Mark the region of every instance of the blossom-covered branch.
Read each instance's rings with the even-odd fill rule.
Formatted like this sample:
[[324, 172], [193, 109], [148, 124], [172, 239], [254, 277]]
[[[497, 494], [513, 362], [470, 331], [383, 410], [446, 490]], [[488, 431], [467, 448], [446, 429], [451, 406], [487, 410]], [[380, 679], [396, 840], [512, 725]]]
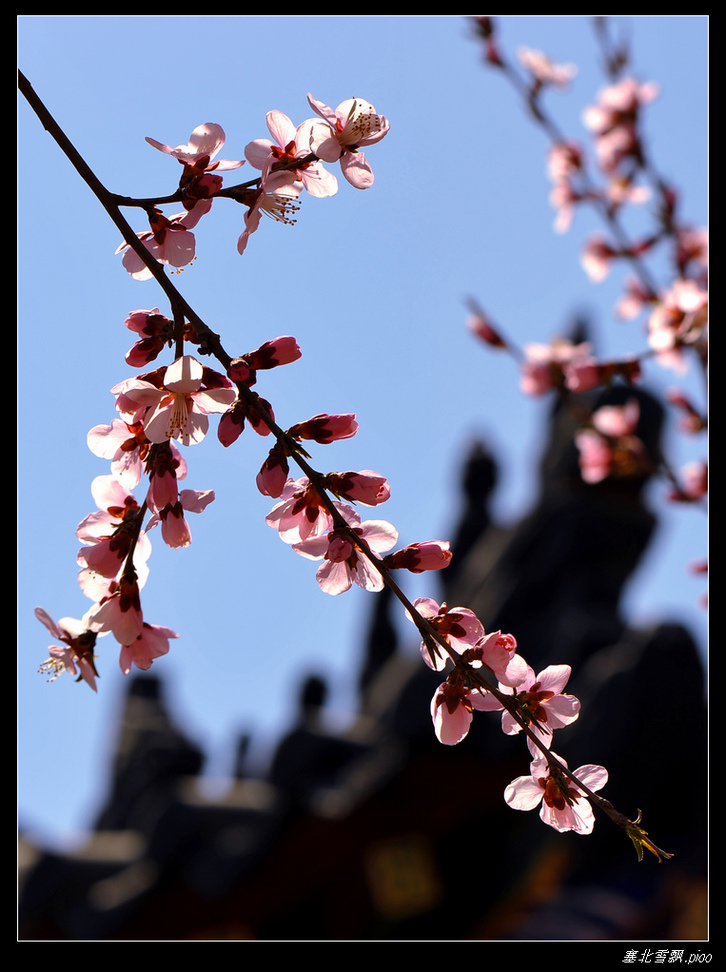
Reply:
[[[505, 800], [516, 809], [529, 809], [542, 802], [542, 819], [557, 830], [588, 834], [594, 825], [590, 802], [608, 778], [604, 767], [586, 765], [574, 771], [551, 749], [554, 733], [579, 718], [580, 701], [562, 692], [570, 676], [569, 666], [551, 666], [536, 675], [519, 651], [514, 634], [489, 631], [470, 609], [439, 604], [429, 598], [408, 599], [393, 576], [398, 569], [418, 573], [446, 568], [452, 557], [448, 541], [432, 540], [410, 543], [397, 550], [398, 530], [384, 519], [362, 519], [355, 504], [375, 508], [389, 500], [390, 487], [386, 477], [370, 469], [320, 472], [303, 442], [325, 445], [357, 434], [356, 415], [323, 413], [282, 428], [271, 405], [254, 390], [261, 372], [296, 362], [302, 353], [293, 335], [279, 335], [254, 350], [232, 356], [216, 333], [192, 309], [169, 278], [166, 268], [181, 269], [196, 256], [194, 228], [218, 199], [229, 198], [247, 207], [236, 250], [243, 255], [264, 214], [281, 223], [294, 223], [303, 191], [316, 198], [337, 194], [338, 182], [324, 165], [338, 163], [344, 179], [355, 189], [369, 189], [375, 178], [363, 150], [380, 142], [389, 131], [389, 121], [362, 98], [345, 99], [335, 110], [308, 94], [308, 104], [316, 116], [297, 126], [280, 110], [267, 113], [269, 136], [248, 142], [245, 161], [262, 173], [248, 183], [224, 188], [222, 173], [240, 168], [244, 161], [216, 159], [226, 140], [223, 128], [214, 122], [195, 127], [187, 143], [174, 146], [147, 137], [148, 144], [182, 165], [178, 189], [154, 199], [135, 200], [109, 192], [80, 157], [21, 74], [21, 91], [121, 231], [122, 265], [135, 280], [156, 279], [170, 303], [170, 319], [157, 307], [132, 311], [123, 323], [139, 337], [124, 357], [128, 367], [147, 368], [167, 347], [174, 349], [172, 362], [115, 383], [111, 389], [118, 417], [89, 431], [87, 444], [96, 455], [110, 461], [110, 475], [96, 477], [91, 490], [98, 509], [86, 516], [75, 532], [83, 546], [77, 557], [80, 591], [93, 602], [83, 618], [54, 621], [39, 607], [35, 615], [64, 646], [54, 645], [41, 669], [54, 677], [65, 669], [97, 689], [96, 639], [110, 632], [120, 646], [119, 667], [148, 669], [178, 635], [171, 629], [145, 621], [140, 592], [149, 576], [150, 531], [158, 526], [165, 544], [178, 549], [192, 544], [186, 513], [201, 513], [215, 499], [213, 490], [178, 489], [188, 472], [184, 451], [205, 441], [216, 414], [218, 439], [226, 449], [236, 444], [246, 426], [275, 441], [256, 478], [259, 493], [277, 500], [265, 520], [299, 556], [318, 562], [316, 578], [323, 592], [338, 596], [356, 585], [374, 593], [388, 585], [420, 633], [423, 661], [446, 676], [430, 701], [434, 730], [441, 743], [454, 746], [467, 736], [474, 710], [503, 712], [502, 729], [507, 735], [524, 734], [532, 757], [531, 776], [518, 778], [505, 790]], [[136, 234], [120, 213], [120, 206], [144, 208], [150, 228]], [[197, 346], [199, 357], [213, 357], [223, 370], [219, 371], [186, 352], [185, 343]], [[609, 814], [633, 836], [639, 824], [613, 812]], [[185, 211], [168, 217], [158, 207], [178, 201]], [[132, 492], [147, 478], [146, 496], [140, 503]], [[296, 480], [290, 474], [290, 461], [304, 474]], [[538, 73], [547, 70], [530, 58], [530, 68]], [[554, 73], [550, 83], [566, 79]]]

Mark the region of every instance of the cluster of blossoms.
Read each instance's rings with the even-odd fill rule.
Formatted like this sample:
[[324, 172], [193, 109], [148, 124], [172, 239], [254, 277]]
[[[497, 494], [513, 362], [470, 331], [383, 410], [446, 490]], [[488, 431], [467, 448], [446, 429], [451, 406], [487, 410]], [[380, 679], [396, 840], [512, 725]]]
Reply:
[[[318, 198], [336, 195], [338, 188], [337, 178], [323, 165], [338, 163], [345, 179], [355, 188], [366, 189], [374, 183], [374, 175], [362, 149], [379, 142], [389, 132], [389, 121], [364, 99], [354, 98], [344, 101], [334, 110], [308, 94], [308, 102], [315, 115], [296, 126], [287, 115], [277, 109], [267, 112], [266, 120], [271, 138], [256, 139], [246, 146], [243, 160], [215, 159], [227, 140], [223, 128], [213, 122], [195, 128], [186, 144], [173, 147], [148, 137], [146, 141], [153, 147], [177, 160], [183, 166], [176, 195], [184, 208], [183, 212], [167, 217], [154, 205], [146, 205], [150, 228], [136, 235], [157, 261], [177, 269], [185, 267], [196, 258], [196, 241], [192, 231], [203, 216], [210, 212], [214, 198], [226, 195], [245, 206], [244, 229], [237, 241], [238, 253], [244, 253], [250, 237], [259, 227], [263, 213], [275, 221], [290, 225], [295, 223], [303, 191]], [[135, 279], [148, 279], [153, 274], [139, 254], [126, 241], [119, 246], [125, 268]], [[246, 183], [223, 191], [223, 178], [219, 173], [238, 169], [247, 163], [262, 174]]]
[[[431, 702], [431, 713], [437, 738], [445, 745], [457, 745], [468, 735], [475, 711], [502, 711], [502, 731], [509, 736], [526, 731], [531, 758], [531, 775], [514, 780], [505, 790], [505, 800], [514, 809], [529, 810], [542, 803], [541, 816], [543, 821], [558, 831], [592, 832], [594, 817], [585, 790], [560, 770], [565, 761], [550, 751], [554, 732], [576, 721], [580, 711], [580, 700], [563, 692], [572, 671], [568, 665], [549, 666], [537, 675], [517, 651], [517, 642], [513, 635], [499, 631], [486, 633], [482, 623], [470, 609], [439, 604], [431, 598], [418, 598], [413, 605], [416, 613], [407, 612], [409, 618], [421, 628], [421, 618], [428, 623], [421, 644], [421, 654], [427, 665], [437, 671], [444, 671], [451, 660], [455, 664], [443, 683], [436, 689]], [[607, 771], [601, 766], [580, 767], [574, 774], [578, 782], [593, 791], [601, 788], [607, 781]], [[498, 679], [496, 688], [489, 679]]]
[[[176, 632], [144, 620], [140, 594], [149, 574], [150, 531], [159, 525], [162, 539], [171, 548], [187, 548], [192, 539], [186, 513], [201, 513], [215, 499], [213, 490], [179, 489], [188, 472], [181, 449], [200, 444], [209, 432], [210, 416], [218, 415], [217, 438], [225, 448], [235, 444], [248, 422], [256, 433], [276, 440], [256, 477], [259, 493], [277, 500], [265, 520], [299, 556], [318, 562], [316, 580], [325, 594], [340, 595], [355, 585], [374, 593], [388, 585], [401, 600], [421, 636], [421, 657], [432, 670], [447, 674], [430, 701], [435, 736], [445, 745], [459, 744], [468, 734], [475, 711], [502, 712], [501, 728], [506, 735], [525, 734], [531, 760], [530, 775], [517, 778], [505, 789], [504, 800], [516, 810], [540, 807], [543, 821], [559, 831], [591, 832], [594, 818], [589, 801], [608, 779], [604, 767], [587, 765], [572, 773], [550, 748], [555, 733], [579, 718], [580, 700], [563, 692], [572, 673], [568, 665], [553, 665], [536, 674], [519, 652], [515, 636], [501, 631], [489, 632], [471, 610], [422, 597], [409, 604], [391, 575], [399, 569], [416, 573], [447, 568], [452, 556], [448, 541], [413, 542], [397, 549], [399, 530], [385, 519], [363, 519], [354, 504], [377, 508], [391, 497], [388, 479], [372, 470], [319, 473], [310, 467], [304, 441], [325, 444], [355, 436], [359, 428], [354, 414], [320, 414], [281, 430], [271, 406], [253, 390], [260, 372], [296, 361], [302, 354], [294, 336], [279, 336], [251, 352], [230, 358], [199, 318], [178, 312], [169, 320], [156, 308], [131, 312], [124, 324], [139, 337], [126, 354], [127, 365], [146, 369], [167, 346], [174, 346], [174, 361], [112, 386], [118, 418], [90, 430], [87, 441], [92, 453], [110, 462], [110, 473], [94, 479], [91, 491], [97, 507], [77, 527], [79, 586], [92, 605], [81, 619], [63, 618], [57, 623], [40, 607], [35, 614], [57, 641], [40, 670], [54, 678], [66, 670], [96, 690], [96, 640], [111, 633], [120, 647], [120, 668], [127, 675], [133, 665], [144, 670], [167, 651]], [[186, 144], [175, 148], [148, 138], [149, 145], [177, 160], [183, 167], [175, 196], [185, 211], [166, 218], [154, 204], [145, 204], [151, 229], [138, 235], [147, 253], [123, 243], [123, 267], [136, 279], [149, 279], [154, 261], [179, 269], [195, 256], [194, 226], [224, 194], [248, 207], [236, 248], [243, 253], [264, 212], [281, 222], [293, 222], [303, 190], [316, 197], [334, 196], [339, 183], [323, 164], [339, 163], [344, 178], [357, 189], [370, 188], [374, 176], [361, 149], [378, 142], [388, 133], [388, 121], [363, 99], [344, 100], [335, 111], [308, 95], [314, 117], [297, 126], [279, 110], [267, 113], [268, 138], [248, 143], [244, 160], [262, 174], [247, 184], [223, 190], [221, 172], [239, 169], [245, 161], [215, 160], [225, 141], [224, 130], [214, 123], [197, 127]], [[587, 345], [529, 349], [523, 379], [531, 393], [603, 379]], [[537, 52], [524, 51], [520, 59], [532, 76], [532, 98], [547, 85], [564, 86], [574, 74], [572, 67], [559, 68]], [[623, 452], [634, 419], [626, 407], [620, 417], [595, 415], [592, 428]], [[509, 347], [481, 314], [476, 317], [475, 332], [494, 347]], [[218, 358], [225, 371], [214, 370], [183, 350], [185, 341]], [[649, 846], [644, 833], [631, 820], [627, 829], [639, 847]], [[692, 335], [700, 308], [683, 309], [694, 316], [676, 326]], [[290, 475], [290, 459], [306, 474], [297, 480]], [[145, 498], [140, 503], [133, 494], [145, 478]], [[499, 63], [495, 46], [489, 44], [488, 60]], [[482, 35], [491, 40], [491, 32], [482, 19]], [[628, 365], [612, 373], [628, 374]]]
[[[558, 66], [542, 53], [520, 48], [517, 57], [526, 74], [522, 80], [497, 44], [495, 24], [490, 17], [473, 18], [474, 30], [483, 41], [485, 61], [506, 75], [523, 93], [532, 117], [545, 129], [551, 140], [547, 155], [547, 172], [552, 184], [550, 200], [557, 211], [555, 230], [561, 233], [571, 228], [577, 205], [589, 204], [602, 218], [608, 232], [591, 235], [582, 250], [582, 265], [593, 283], [608, 277], [616, 260], [629, 263], [635, 274], [624, 279], [623, 293], [614, 310], [618, 318], [631, 321], [645, 312], [647, 350], [620, 360], [599, 360], [590, 344], [557, 337], [549, 343], [529, 343], [520, 351], [478, 305], [472, 303], [469, 329], [489, 347], [510, 352], [519, 362], [521, 391], [537, 397], [553, 391], [567, 401], [569, 394], [609, 388], [615, 381], [629, 387], [640, 380], [646, 358], [683, 373], [693, 360], [705, 370], [707, 365], [708, 294], [707, 285], [708, 237], [705, 229], [691, 227], [678, 218], [677, 193], [661, 178], [657, 177], [645, 151], [642, 127], [644, 110], [659, 94], [659, 85], [620, 75], [628, 61], [626, 51], [606, 60], [613, 80], [583, 112], [582, 121], [591, 136], [594, 165], [589, 163], [587, 149], [577, 140], [563, 135], [540, 101], [545, 88], [565, 88], [575, 73], [573, 65]], [[638, 433], [639, 407], [635, 398], [622, 405], [601, 407], [583, 419], [575, 437], [583, 481], [594, 484], [612, 477], [639, 477], [655, 471], [662, 457], [649, 455]], [[669, 498], [677, 502], [700, 502], [707, 493], [707, 467], [704, 461], [687, 464], [678, 478], [665, 464], [661, 465], [672, 486]], [[679, 411], [679, 427], [690, 436], [707, 430], [706, 413], [677, 388], [667, 392], [666, 401]], [[630, 240], [622, 227], [621, 212], [627, 205], [640, 205], [654, 201], [654, 230], [637, 240]], [[644, 259], [661, 243], [669, 244], [672, 274], [664, 285], [658, 285]], [[585, 407], [581, 399], [576, 405], [579, 415]]]
[[[57, 625], [43, 609], [36, 609], [38, 618], [63, 645], [53, 645], [42, 669], [54, 678], [66, 669], [96, 689], [95, 645], [97, 636], [112, 633], [121, 646], [120, 665], [126, 674], [133, 664], [147, 670], [154, 659], [167, 652], [175, 631], [145, 622], [139, 596], [148, 576], [149, 531], [159, 525], [163, 542], [176, 549], [192, 543], [186, 513], [200, 513], [215, 499], [213, 490], [178, 489], [188, 470], [178, 446], [196, 445], [206, 437], [211, 415], [219, 414], [218, 437], [225, 447], [235, 442], [247, 422], [261, 435], [269, 434], [274, 415], [270, 404], [251, 391], [258, 371], [295, 361], [301, 353], [294, 338], [285, 335], [231, 361], [225, 375], [183, 352], [183, 342], [202, 343], [192, 323], [167, 318], [156, 308], [131, 312], [124, 324], [139, 337], [125, 356], [128, 366], [146, 368], [168, 346], [176, 346], [175, 360], [169, 365], [122, 381], [112, 388], [118, 415], [109, 425], [97, 425], [88, 434], [89, 449], [110, 462], [110, 475], [97, 477], [91, 488], [98, 509], [87, 516], [75, 531], [83, 546], [78, 555], [80, 588], [93, 604], [81, 620], [64, 618]], [[258, 139], [246, 145], [244, 161], [216, 158], [227, 140], [222, 126], [210, 122], [194, 129], [187, 143], [174, 147], [147, 137], [149, 145], [176, 160], [182, 166], [176, 193], [157, 202], [128, 200], [126, 204], [143, 206], [151, 228], [137, 235], [147, 254], [125, 241], [117, 250], [128, 273], [138, 281], [153, 277], [153, 261], [179, 270], [196, 257], [195, 227], [223, 191], [223, 173], [239, 169], [247, 162], [262, 173], [248, 183], [227, 190], [227, 196], [246, 206], [245, 224], [236, 246], [241, 254], [264, 213], [281, 222], [292, 222], [303, 190], [316, 197], [333, 196], [338, 190], [337, 179], [322, 164], [338, 162], [345, 179], [359, 190], [372, 186], [374, 176], [362, 149], [383, 139], [390, 125], [365, 99], [344, 100], [335, 110], [308, 95], [315, 116], [296, 127], [282, 111], [269, 111], [266, 122], [272, 139]], [[357, 427], [350, 416], [343, 430], [338, 416], [318, 416], [291, 429], [285, 441], [295, 444], [308, 437], [323, 442], [353, 434]], [[290, 449], [279, 443], [257, 477], [261, 492], [280, 496], [287, 478]], [[375, 487], [366, 474], [330, 474], [329, 486], [344, 496], [378, 495], [381, 502], [387, 487], [380, 476]], [[174, 198], [184, 211], [166, 217], [158, 205]], [[140, 503], [132, 494], [144, 476], [148, 479], [146, 498]]]
[[[526, 731], [532, 760], [531, 775], [514, 781], [505, 791], [505, 800], [515, 809], [530, 809], [542, 801], [542, 820], [559, 831], [591, 832], [594, 820], [586, 792], [558, 768], [565, 763], [549, 751], [554, 732], [579, 718], [580, 700], [563, 692], [572, 671], [568, 665], [550, 666], [537, 675], [518, 652], [515, 636], [499, 631], [488, 633], [473, 611], [464, 607], [450, 607], [423, 596], [408, 607], [406, 613], [422, 634], [421, 655], [426, 664], [435, 671], [451, 670], [432, 696], [431, 715], [436, 736], [443, 745], [458, 745], [468, 734], [475, 711], [502, 711], [502, 730], [508, 735]], [[288, 479], [266, 521], [297, 554], [322, 563], [315, 574], [322, 591], [336, 596], [350, 589], [353, 583], [369, 591], [380, 591], [394, 570], [403, 568], [416, 572], [446, 568], [452, 556], [447, 542], [435, 540], [411, 544], [390, 554], [398, 539], [398, 530], [385, 520], [362, 520], [354, 507], [338, 499], [327, 504], [319, 487], [307, 478]], [[325, 486], [342, 498], [375, 507], [389, 498], [390, 490], [386, 479], [371, 471], [322, 476]], [[592, 791], [601, 788], [608, 778], [604, 767], [584, 767], [573, 775]], [[539, 800], [533, 801], [523, 781], [538, 780]], [[352, 427], [352, 416], [334, 416], [346, 435]]]

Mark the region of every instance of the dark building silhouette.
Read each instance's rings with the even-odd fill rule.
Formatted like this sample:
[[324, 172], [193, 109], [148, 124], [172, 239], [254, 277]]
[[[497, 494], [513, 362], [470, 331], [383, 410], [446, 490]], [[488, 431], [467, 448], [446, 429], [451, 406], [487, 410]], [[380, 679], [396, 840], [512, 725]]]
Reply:
[[[452, 544], [455, 560], [439, 577], [443, 600], [472, 607], [489, 629], [515, 632], [523, 654], [536, 670], [554, 662], [574, 666], [569, 690], [583, 700], [581, 719], [557, 733], [556, 746], [572, 767], [601, 762], [611, 774], [603, 795], [631, 818], [641, 809], [652, 839], [675, 857], [659, 865], [653, 857], [638, 864], [627, 835], [598, 812], [593, 835], [559, 834], [542, 824], [537, 813], [514, 812], [502, 800], [505, 786], [529, 768], [523, 747], [502, 734], [497, 715], [477, 714], [468, 738], [456, 747], [443, 747], [435, 740], [428, 706], [441, 676], [399, 650], [387, 592], [376, 595], [359, 680], [359, 718], [340, 736], [323, 731], [319, 718], [327, 693], [325, 681], [313, 674], [301, 685], [299, 718], [279, 744], [265, 779], [247, 778], [244, 757], [249, 739], [240, 740], [233, 785], [221, 800], [202, 799], [195, 785], [205, 756], [176, 726], [165, 704], [161, 679], [147, 675], [131, 680], [114, 767], [113, 784], [86, 847], [73, 854], [56, 854], [21, 842], [20, 940], [627, 940], [702, 940], [706, 930], [706, 725], [704, 677], [696, 646], [686, 629], [666, 622], [648, 631], [632, 631], [620, 614], [620, 598], [654, 531], [655, 519], [642, 502], [646, 477], [583, 483], [572, 438], [577, 419], [564, 402], [553, 408], [549, 445], [542, 458], [540, 500], [522, 522], [507, 530], [491, 522], [488, 503], [497, 482], [496, 463], [484, 444], [476, 445], [464, 463], [462, 516]], [[662, 415], [654, 398], [628, 387], [613, 386], [606, 398], [612, 403], [636, 396], [641, 404], [640, 435], [657, 458]]]

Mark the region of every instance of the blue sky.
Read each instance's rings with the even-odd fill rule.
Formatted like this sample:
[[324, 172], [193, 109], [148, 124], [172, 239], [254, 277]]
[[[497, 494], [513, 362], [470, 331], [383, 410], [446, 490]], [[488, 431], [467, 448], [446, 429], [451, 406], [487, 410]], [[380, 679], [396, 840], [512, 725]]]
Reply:
[[[578, 263], [584, 238], [600, 227], [594, 214], [581, 209], [568, 235], [555, 235], [545, 167], [546, 136], [530, 122], [504, 78], [485, 67], [465, 17], [19, 17], [18, 66], [107, 188], [132, 197], [172, 193], [179, 167], [144, 141], [184, 144], [195, 125], [216, 121], [228, 135], [221, 157], [242, 159], [246, 142], [266, 136], [265, 113], [275, 107], [298, 123], [311, 116], [306, 93], [334, 107], [350, 96], [366, 98], [391, 121], [391, 133], [367, 153], [376, 177], [372, 189], [358, 192], [342, 180], [336, 197], [305, 198], [294, 228], [265, 221], [240, 258], [241, 206], [219, 199], [197, 229], [197, 261], [174, 279], [183, 295], [236, 355], [279, 335], [294, 334], [304, 354], [298, 362], [263, 375], [257, 385], [285, 428], [320, 412], [356, 412], [360, 426], [357, 437], [314, 450], [314, 464], [323, 470], [374, 469], [390, 479], [392, 499], [374, 514], [394, 522], [403, 543], [450, 536], [458, 516], [458, 469], [471, 439], [484, 435], [501, 457], [502, 473], [494, 514], [508, 523], [530, 508], [547, 401], [522, 397], [515, 363], [477, 344], [466, 329], [466, 297], [475, 297], [517, 344], [550, 341], [581, 309], [592, 315], [598, 354], [612, 357], [644, 349], [643, 321], [618, 323], [611, 314], [625, 276], [618, 267], [604, 283], [592, 285]], [[90, 481], [109, 470], [85, 445], [88, 429], [115, 417], [110, 387], [132, 373], [122, 358], [134, 338], [122, 323], [132, 310], [165, 305], [156, 284], [131, 280], [113, 253], [121, 240], [107, 216], [20, 96], [18, 110], [19, 246], [18, 415], [19, 445], [19, 811], [21, 825], [48, 842], [71, 841], [99, 807], [125, 685], [111, 640], [99, 642], [99, 695], [65, 676], [49, 686], [37, 670], [51, 640], [32, 612], [40, 604], [54, 617], [80, 617], [90, 605], [78, 589], [75, 528], [93, 508]], [[228, 775], [238, 733], [250, 732], [258, 762], [294, 718], [298, 680], [310, 671], [324, 672], [331, 685], [330, 724], [344, 725], [349, 714], [372, 595], [357, 589], [334, 599], [318, 590], [312, 563], [296, 556], [263, 521], [272, 504], [253, 483], [270, 444], [249, 431], [228, 451], [212, 435], [188, 451], [188, 488], [216, 490], [216, 502], [191, 522], [194, 543], [186, 550], [168, 550], [153, 532], [150, 578], [142, 593], [145, 618], [181, 634], [168, 655], [154, 664], [184, 729], [209, 752], [209, 777]], [[645, 128], [655, 165], [681, 188], [684, 216], [697, 227], [707, 223], [708, 19], [703, 17], [616, 18], [617, 34], [630, 38], [635, 74], [662, 86], [661, 97], [646, 109]], [[665, 483], [650, 492], [662, 523], [656, 540], [627, 595], [627, 608], [634, 625], [665, 617], [686, 622], [705, 646], [706, 620], [698, 602], [705, 583], [685, 569], [706, 551], [704, 515], [664, 504]], [[588, 17], [499, 18], [500, 41], [510, 55], [522, 44], [579, 67], [569, 93], [547, 92], [544, 103], [567, 134], [585, 140], [581, 114], [605, 83]], [[644, 383], [658, 392], [676, 383], [703, 398], [698, 375], [679, 376], [650, 366]], [[668, 434], [673, 465], [704, 457], [705, 443]], [[411, 597], [431, 593], [425, 578], [409, 578], [405, 587]], [[650, 225], [646, 209], [627, 216], [633, 234]], [[134, 227], [145, 229], [138, 211], [126, 211]]]

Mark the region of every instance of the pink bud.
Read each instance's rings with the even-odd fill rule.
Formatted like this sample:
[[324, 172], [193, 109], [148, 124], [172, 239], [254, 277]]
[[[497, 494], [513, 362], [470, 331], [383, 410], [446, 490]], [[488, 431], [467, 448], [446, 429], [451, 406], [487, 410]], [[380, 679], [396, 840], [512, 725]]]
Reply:
[[294, 337], [288, 336], [281, 336], [264, 344], [258, 349], [243, 356], [252, 370], [262, 370], [269, 369], [295, 361], [301, 357], [301, 351]]
[[506, 342], [486, 319], [483, 316], [477, 315], [470, 317], [467, 323], [469, 329], [486, 343], [493, 347], [500, 348], [506, 348]]
[[391, 569], [407, 569], [413, 572], [418, 573], [429, 570], [437, 570], [447, 567], [452, 557], [449, 541], [444, 541], [433, 540], [425, 542], [411, 544], [385, 558], [384, 564]]
[[378, 506], [390, 498], [390, 487], [387, 480], [382, 476], [370, 470], [364, 470], [360, 472], [330, 473], [325, 477], [326, 485], [338, 495], [352, 501], [360, 502], [368, 506]]
[[264, 495], [268, 495], [276, 498], [281, 495], [288, 477], [289, 469], [287, 458], [283, 451], [273, 446], [258, 475], [256, 481], [259, 491]]
[[311, 439], [325, 445], [334, 440], [349, 438], [356, 434], [359, 427], [354, 414], [337, 414], [333, 415], [319, 414], [307, 421], [296, 425], [288, 431], [291, 436], [300, 439]]

